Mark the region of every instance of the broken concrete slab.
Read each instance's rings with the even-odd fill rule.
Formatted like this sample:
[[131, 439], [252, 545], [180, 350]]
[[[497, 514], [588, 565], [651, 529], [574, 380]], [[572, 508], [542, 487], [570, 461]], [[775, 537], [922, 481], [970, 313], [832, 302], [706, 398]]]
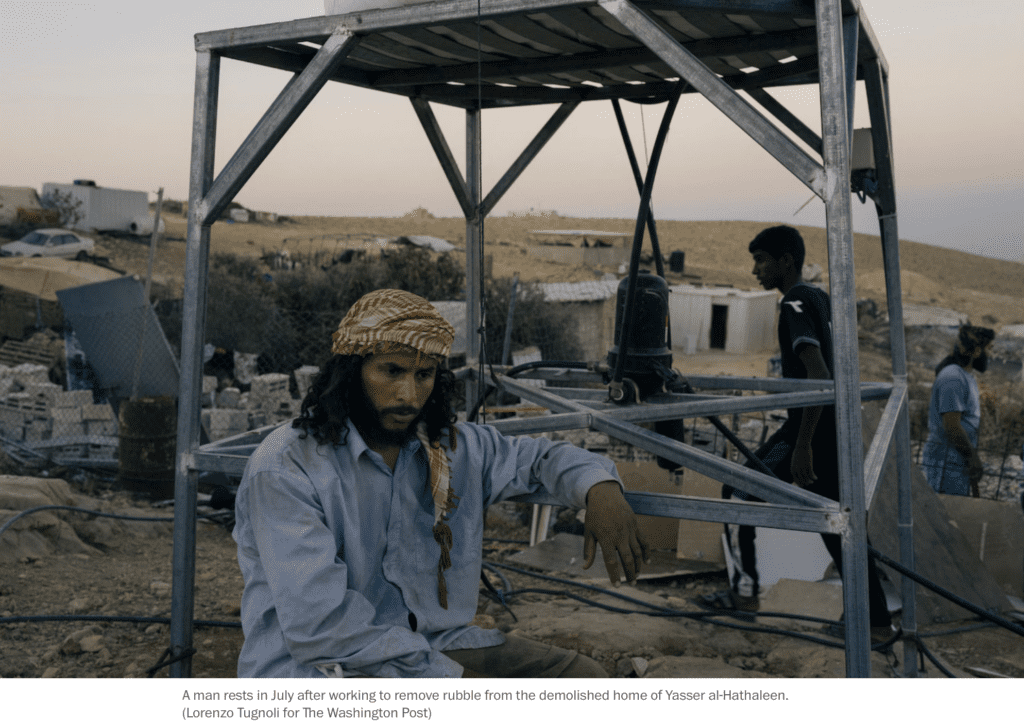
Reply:
[[[927, 483], [919, 467], [912, 465], [911, 474], [915, 571], [925, 578], [982, 608], [995, 611], [1008, 611], [1009, 607], [1005, 592], [986, 567], [978, 562], [977, 554], [952, 522], [939, 496]], [[868, 530], [872, 546], [892, 560], [900, 561], [898, 529], [898, 484], [894, 460], [889, 462], [880, 480], [870, 507]], [[916, 606], [918, 623], [925, 624], [973, 618], [975, 614], [921, 585], [916, 586]], [[864, 404], [862, 430], [866, 448], [872, 438], [881, 415], [881, 407], [876, 404]], [[902, 590], [901, 574], [880, 563], [879, 568], [886, 574], [897, 590]]]
[[967, 541], [976, 557], [990, 572], [1005, 593], [1018, 596], [1024, 595], [1024, 514], [1019, 503], [946, 495], [938, 495], [953, 523]]
[[[761, 596], [760, 612], [784, 613], [810, 616], [827, 620], [838, 621], [843, 612], [843, 595], [841, 583], [825, 582], [810, 582], [801, 580], [781, 579]], [[822, 623], [803, 620], [796, 620], [781, 618], [771, 618], [771, 624], [786, 628], [820, 628]]]

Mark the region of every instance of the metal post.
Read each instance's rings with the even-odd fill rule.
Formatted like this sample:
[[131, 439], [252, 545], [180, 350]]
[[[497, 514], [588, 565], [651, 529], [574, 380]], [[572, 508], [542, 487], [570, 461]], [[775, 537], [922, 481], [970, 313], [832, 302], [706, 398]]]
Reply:
[[[481, 303], [483, 298], [482, 264], [483, 260], [483, 217], [480, 213], [482, 168], [481, 164], [482, 146], [481, 109], [475, 108], [466, 110], [466, 183], [472, 214], [466, 215], [466, 280], [467, 366], [475, 363], [480, 357], [482, 346], [480, 331], [482, 323]], [[466, 380], [466, 403], [468, 412], [476, 402], [480, 393], [478, 381]]]
[[172, 568], [172, 606], [170, 630], [171, 677], [190, 677], [193, 633], [196, 519], [198, 472], [191, 469], [192, 456], [199, 446], [199, 415], [202, 378], [202, 346], [205, 323], [210, 227], [201, 223], [201, 202], [213, 182], [220, 57], [209, 51], [198, 51], [197, 56], [185, 273], [177, 431], [177, 452], [175, 470], [174, 537]]
[[[644, 182], [623, 115], [618, 99], [612, 99], [612, 103], [618, 125], [634, 177], [638, 192], [642, 194]], [[656, 272], [661, 278], [665, 276], [662, 256], [656, 228], [656, 224], [650, 204], [648, 204], [647, 215], [647, 223], [648, 233], [651, 239], [652, 250], [656, 266]]]
[[[878, 187], [876, 198], [884, 263], [894, 382], [907, 379], [907, 368], [902, 306], [898, 232], [890, 113], [885, 77], [877, 60], [865, 64], [864, 75], [871, 121], [875, 170]], [[909, 409], [903, 408], [895, 427], [895, 439], [898, 487], [898, 525], [901, 563], [910, 570], [915, 569], [913, 534]], [[901, 587], [902, 608], [901, 625], [904, 631], [904, 676], [917, 677], [916, 612], [916, 584], [909, 578], [903, 575]]]
[[843, 18], [843, 45], [845, 60], [846, 84], [847, 121], [849, 152], [853, 153], [854, 116], [858, 62], [859, 18], [856, 14]]
[[857, 389], [859, 380], [857, 327], [856, 323], [850, 188], [849, 142], [841, 9], [839, 0], [815, 0], [820, 76], [821, 114], [825, 176], [825, 200], [834, 347], [834, 374], [836, 386], [836, 416], [841, 508], [849, 513], [849, 530], [842, 535], [843, 585], [846, 632], [846, 669], [848, 677], [870, 677], [866, 521], [862, 466], [861, 413]]
[[611, 388], [614, 400], [618, 401], [624, 398], [621, 384], [634, 325], [632, 320], [643, 235], [650, 209], [650, 201], [657, 169], [670, 124], [679, 100], [683, 81], [679, 81], [666, 108], [652, 151], [646, 175], [643, 184], [634, 234], [625, 302], [623, 307], [621, 332]]

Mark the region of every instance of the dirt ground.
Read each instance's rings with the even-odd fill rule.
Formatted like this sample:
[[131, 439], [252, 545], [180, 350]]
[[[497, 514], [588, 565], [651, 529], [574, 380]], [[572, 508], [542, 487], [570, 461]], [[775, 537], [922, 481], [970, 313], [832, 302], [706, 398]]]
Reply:
[[[59, 542], [54, 549], [31, 550], [0, 559], [0, 677], [166, 677], [167, 667], [156, 668], [169, 644], [172, 532], [168, 522], [124, 522], [65, 512], [49, 513]], [[683, 575], [647, 581], [617, 590], [643, 602], [691, 614], [693, 618], [644, 615], [633, 603], [576, 587], [568, 591], [580, 598], [536, 592], [513, 594], [509, 611], [482, 594], [477, 622], [576, 649], [596, 657], [613, 677], [844, 677], [844, 654], [818, 625], [764, 616], [699, 618], [698, 596], [727, 589], [724, 573]], [[901, 246], [904, 301], [945, 307], [968, 313], [972, 321], [997, 326], [1024, 321], [1024, 278], [1019, 265], [904, 241]], [[418, 234], [440, 236], [464, 248], [465, 222], [414, 212], [403, 218], [297, 218], [273, 224], [214, 224], [211, 250], [258, 255], [287, 248], [294, 258], [356, 238]], [[194, 677], [232, 677], [242, 638], [238, 623], [242, 584], [229, 531], [222, 523], [200, 522], [197, 538]], [[664, 252], [685, 251], [687, 276], [669, 280], [754, 288], [746, 242], [765, 224], [742, 222], [662, 222], [658, 226]], [[631, 219], [581, 219], [542, 217], [489, 219], [486, 232], [487, 254], [492, 255], [495, 276], [518, 272], [523, 280], [566, 281], [590, 280], [613, 269], [574, 267], [540, 261], [528, 255], [527, 231], [542, 229], [595, 229], [632, 233]], [[997, 675], [1024, 677], [1024, 644], [1012, 632], [989, 627], [958, 631], [976, 624], [968, 620], [923, 630], [928, 648], [953, 670], [986, 669]], [[153, 508], [150, 500], [114, 490], [86, 475], [65, 473], [77, 505], [136, 516], [171, 516], [167, 507]], [[180, 295], [185, 256], [185, 220], [168, 214], [166, 237], [160, 244], [153, 270], [159, 294]], [[878, 238], [856, 235], [854, 252], [858, 295], [885, 303]], [[521, 547], [529, 529], [508, 510], [491, 516], [487, 536], [508, 541], [488, 542], [487, 560], [502, 562]], [[118, 268], [141, 275], [146, 273], [148, 247], [138, 241], [101, 237], [96, 252]], [[767, 358], [708, 354], [688, 360], [690, 373], [761, 374]], [[894, 653], [872, 652], [873, 677], [899, 676], [902, 644], [897, 642]], [[808, 243], [808, 262], [827, 267], [823, 229], [801, 228]], [[567, 590], [564, 585], [502, 570], [513, 589]], [[886, 357], [862, 353], [865, 378], [885, 378]], [[620, 614], [588, 605], [593, 600], [632, 611]], [[924, 662], [924, 676], [942, 676], [933, 662]], [[55, 621], [19, 621], [42, 615], [60, 616]]]
[[[167, 667], [156, 669], [169, 644], [172, 531], [170, 523], [122, 521], [60, 511], [67, 523], [56, 553], [29, 553], [0, 561], [0, 677], [30, 678], [167, 677]], [[809, 678], [844, 677], [844, 653], [818, 623], [797, 622], [768, 616], [724, 615], [702, 618], [695, 598], [727, 588], [724, 573], [681, 574], [612, 589], [606, 584], [594, 585], [623, 595], [619, 598], [499, 568], [513, 591], [507, 609], [482, 592], [476, 623], [575, 649], [595, 657], [614, 677], [764, 677]], [[238, 625], [242, 583], [229, 530], [223, 523], [199, 522], [197, 536], [193, 677], [232, 678], [243, 637]], [[1024, 677], [1024, 643], [1009, 631], [991, 627], [949, 633], [977, 626], [967, 618], [959, 623], [923, 628], [927, 646], [951, 671], [971, 677], [964, 669], [977, 668], [1012, 677]], [[502, 563], [523, 547], [529, 531], [515, 505], [504, 504], [489, 515], [485, 560]], [[94, 490], [89, 494], [74, 492], [76, 503], [93, 509], [141, 517], [172, 516], [170, 511], [123, 492]], [[893, 651], [871, 652], [873, 678], [899, 675], [903, 645], [898, 641]], [[691, 617], [649, 616], [632, 600], [670, 611], [688, 613]], [[926, 660], [921, 676], [943, 676], [934, 664]], [[23, 621], [19, 618], [53, 615], [73, 620]], [[621, 613], [589, 606], [593, 601], [632, 613]], [[498, 589], [506, 584], [493, 574], [488, 577]]]

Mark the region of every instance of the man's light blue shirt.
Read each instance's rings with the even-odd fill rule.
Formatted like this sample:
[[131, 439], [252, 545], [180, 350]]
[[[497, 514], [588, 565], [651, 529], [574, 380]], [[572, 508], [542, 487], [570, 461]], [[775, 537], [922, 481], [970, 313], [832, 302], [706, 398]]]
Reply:
[[500, 500], [544, 489], [571, 507], [584, 508], [587, 493], [594, 484], [619, 477], [612, 461], [571, 445], [526, 437], [505, 437], [489, 426], [458, 423], [456, 448], [451, 452], [451, 487], [460, 500], [448, 520], [453, 536], [452, 567], [445, 572], [449, 609], [439, 606], [437, 573], [440, 548], [433, 537], [434, 505], [428, 484], [428, 463], [418, 438], [411, 438], [401, 449], [393, 472], [349, 421], [347, 443], [340, 446], [322, 445], [288, 425], [273, 432], [252, 455], [237, 493], [235, 537], [244, 584], [241, 611], [245, 640], [238, 662], [239, 677], [318, 677], [320, 664], [348, 676], [407, 677], [460, 677], [463, 668], [440, 651], [493, 646], [504, 641], [500, 631], [469, 626], [476, 613], [486, 507]]
[[934, 490], [941, 493], [967, 496], [971, 494], [966, 460], [949, 440], [943, 421], [943, 413], [958, 411], [961, 415], [961, 425], [972, 447], [977, 448], [980, 422], [980, 398], [978, 384], [973, 375], [957, 364], [949, 364], [938, 374], [934, 383], [930, 400], [928, 422], [929, 433], [922, 455], [922, 462], [928, 482]]

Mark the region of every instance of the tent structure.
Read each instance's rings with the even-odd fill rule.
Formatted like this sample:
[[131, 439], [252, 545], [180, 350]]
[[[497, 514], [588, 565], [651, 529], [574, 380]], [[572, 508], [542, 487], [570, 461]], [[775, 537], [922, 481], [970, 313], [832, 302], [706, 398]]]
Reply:
[[26, 258], [19, 257], [0, 259], [0, 287], [6, 288], [29, 294], [48, 301], [58, 301], [56, 292], [66, 289], [120, 278], [122, 274], [94, 264], [68, 260], [60, 258]]
[[[468, 358], [479, 357], [484, 218], [563, 123], [581, 102], [610, 101], [618, 119], [640, 195], [624, 315], [630, 319], [645, 226], [660, 260], [650, 196], [669, 122], [681, 93], [699, 92], [825, 203], [836, 364], [833, 382], [690, 376], [695, 388], [769, 391], [767, 395], [715, 397], [661, 394], [643, 404], [631, 403], [621, 364], [617, 364], [607, 392], [576, 390], [572, 397], [494, 372], [504, 388], [554, 411], [550, 416], [494, 422], [507, 434], [590, 426], [766, 500], [765, 504], [631, 492], [626, 499], [641, 514], [840, 534], [843, 548], [847, 676], [870, 676], [867, 583], [866, 509], [892, 450], [898, 471], [901, 562], [912, 569], [909, 425], [886, 59], [858, 0], [444, 0], [198, 34], [188, 226], [175, 503], [174, 583], [171, 634], [172, 676], [190, 676], [197, 483], [200, 470], [240, 471], [260, 432], [199, 447], [199, 416], [210, 227], [326, 82], [341, 82], [408, 97], [466, 217]], [[832, 403], [836, 405], [842, 498], [838, 503], [651, 431], [634, 423]], [[850, 194], [856, 190], [872, 198], [878, 209], [891, 331], [892, 383], [859, 383]], [[294, 75], [219, 174], [213, 174], [220, 63], [225, 58], [292, 71]], [[482, 111], [533, 104], [556, 104], [550, 119], [486, 196], [481, 183]], [[668, 104], [644, 177], [622, 120], [620, 100]], [[821, 134], [806, 126], [771, 95], [770, 88], [811, 83], [820, 86]], [[874, 168], [851, 169], [853, 90], [860, 80], [867, 90]], [[434, 115], [431, 102], [466, 110], [466, 172], [463, 176]], [[904, 673], [916, 677], [914, 585], [903, 579]], [[865, 457], [861, 437], [861, 402], [886, 400], [877, 432]], [[491, 375], [468, 375], [470, 397]]]

